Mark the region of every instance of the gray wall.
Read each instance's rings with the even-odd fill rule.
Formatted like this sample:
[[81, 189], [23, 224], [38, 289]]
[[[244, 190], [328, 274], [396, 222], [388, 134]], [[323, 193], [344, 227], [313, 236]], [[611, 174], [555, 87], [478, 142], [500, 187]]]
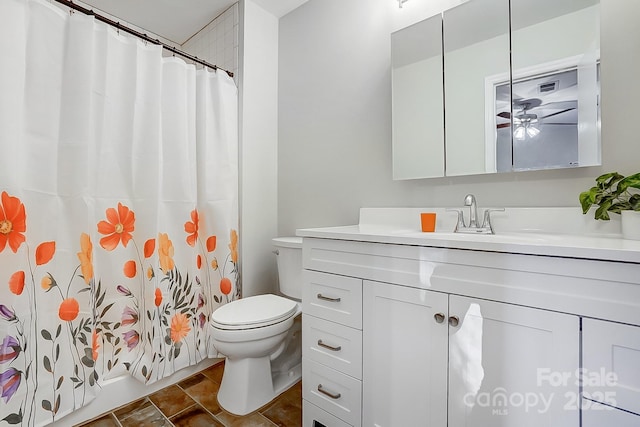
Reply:
[[626, 175], [640, 171], [640, 138], [634, 129], [638, 124], [638, 102], [640, 98], [640, 50], [637, 45], [640, 38], [640, 0], [602, 0], [601, 60], [603, 166], [568, 170], [525, 172], [405, 181], [393, 181], [391, 177], [391, 125], [390, 36], [392, 24], [389, 14], [389, 0], [312, 0], [280, 19], [279, 37], [278, 142], [278, 230], [280, 235], [291, 235], [297, 228], [357, 224], [359, 207], [400, 206], [461, 206], [465, 193], [474, 192], [480, 206], [578, 206], [578, 194], [592, 185], [593, 179], [606, 171], [616, 170]]

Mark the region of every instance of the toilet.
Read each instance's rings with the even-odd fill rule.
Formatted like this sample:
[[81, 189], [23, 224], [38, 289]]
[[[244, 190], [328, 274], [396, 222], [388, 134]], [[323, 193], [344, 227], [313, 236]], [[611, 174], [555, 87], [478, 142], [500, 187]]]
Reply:
[[235, 415], [245, 415], [262, 407], [300, 380], [301, 376], [301, 308], [302, 238], [293, 237], [272, 238], [274, 252], [277, 256], [277, 265], [280, 291], [284, 296], [269, 294], [246, 297], [226, 304], [214, 311], [211, 317], [212, 338], [215, 348], [226, 358], [223, 376], [218, 395], [218, 403], [224, 410]]

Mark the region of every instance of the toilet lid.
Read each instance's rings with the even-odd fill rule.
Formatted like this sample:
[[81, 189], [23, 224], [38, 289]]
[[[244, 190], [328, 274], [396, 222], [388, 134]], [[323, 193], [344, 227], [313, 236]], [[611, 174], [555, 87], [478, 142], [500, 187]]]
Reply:
[[253, 328], [270, 325], [286, 319], [290, 317], [297, 311], [298, 305], [295, 301], [272, 294], [264, 294], [240, 299], [226, 304], [215, 310], [211, 317], [213, 323], [222, 327], [230, 327], [235, 329], [239, 327]]

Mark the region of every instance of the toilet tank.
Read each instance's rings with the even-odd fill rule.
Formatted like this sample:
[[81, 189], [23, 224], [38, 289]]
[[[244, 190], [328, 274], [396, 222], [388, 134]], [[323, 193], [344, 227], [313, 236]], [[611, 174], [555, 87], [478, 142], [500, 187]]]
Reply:
[[277, 255], [277, 264], [279, 287], [281, 293], [297, 300], [301, 300], [302, 294], [302, 237], [279, 237], [272, 240], [274, 251]]

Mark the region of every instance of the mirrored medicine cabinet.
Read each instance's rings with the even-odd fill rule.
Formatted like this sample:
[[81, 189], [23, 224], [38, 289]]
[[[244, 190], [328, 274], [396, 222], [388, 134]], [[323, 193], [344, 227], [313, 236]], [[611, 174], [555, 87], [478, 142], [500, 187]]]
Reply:
[[393, 178], [397, 180], [589, 166], [600, 165], [600, 0], [470, 0], [465, 3], [391, 34], [393, 153]]

